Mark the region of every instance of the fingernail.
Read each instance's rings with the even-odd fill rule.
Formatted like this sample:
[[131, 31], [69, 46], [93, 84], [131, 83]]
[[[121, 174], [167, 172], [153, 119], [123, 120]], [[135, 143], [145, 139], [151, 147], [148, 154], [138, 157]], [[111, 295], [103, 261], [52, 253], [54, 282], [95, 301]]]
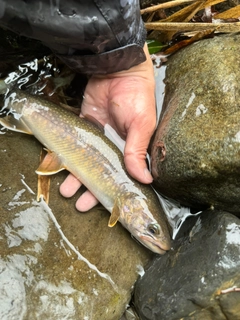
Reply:
[[144, 169], [144, 174], [147, 180], [149, 180], [149, 182], [152, 182], [153, 180], [153, 178], [151, 174], [147, 168]]

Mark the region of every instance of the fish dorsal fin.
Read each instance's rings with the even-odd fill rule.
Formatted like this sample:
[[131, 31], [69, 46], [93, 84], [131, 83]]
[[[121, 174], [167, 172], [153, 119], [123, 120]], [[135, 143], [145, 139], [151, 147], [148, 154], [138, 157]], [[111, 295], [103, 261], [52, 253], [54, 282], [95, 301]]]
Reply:
[[32, 134], [31, 130], [28, 127], [21, 119], [21, 117], [18, 119], [11, 115], [9, 115], [3, 118], [0, 118], [0, 124], [4, 127], [12, 131], [20, 132], [23, 133], [28, 134]]
[[66, 169], [63, 164], [61, 160], [57, 155], [57, 154], [48, 150], [47, 150], [48, 152], [44, 158], [40, 165], [36, 171], [37, 174], [42, 175], [49, 175], [54, 174], [63, 170]]
[[108, 226], [111, 227], [115, 226], [115, 225], [119, 219], [120, 217], [120, 211], [119, 202], [119, 198], [117, 198], [114, 203], [113, 209], [108, 223]]

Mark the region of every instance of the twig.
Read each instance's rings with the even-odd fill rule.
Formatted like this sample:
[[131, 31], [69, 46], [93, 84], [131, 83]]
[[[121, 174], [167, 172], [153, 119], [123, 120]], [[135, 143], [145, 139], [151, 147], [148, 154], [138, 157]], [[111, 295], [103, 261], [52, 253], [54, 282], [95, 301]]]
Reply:
[[150, 13], [156, 11], [160, 9], [164, 9], [169, 8], [187, 3], [197, 1], [195, 0], [174, 0], [172, 1], [171, 1], [164, 3], [149, 7], [141, 10], [141, 14], [148, 13]]
[[232, 292], [239, 292], [240, 290], [240, 288], [238, 288], [235, 286], [232, 287], [224, 290], [221, 290], [221, 294], [224, 294]]
[[228, 33], [235, 32], [239, 32], [240, 30], [240, 22], [226, 23], [200, 23], [172, 22], [161, 22], [148, 22], [150, 23], [145, 23], [145, 26], [147, 30], [151, 30], [170, 31], [198, 31], [210, 29], [216, 29], [220, 32]]

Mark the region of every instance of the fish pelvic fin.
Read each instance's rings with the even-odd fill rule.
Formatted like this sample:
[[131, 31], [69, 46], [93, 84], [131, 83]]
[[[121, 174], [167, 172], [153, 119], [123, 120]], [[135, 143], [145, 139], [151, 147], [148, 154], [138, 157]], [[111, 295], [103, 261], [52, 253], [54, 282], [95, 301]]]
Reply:
[[118, 197], [115, 201], [113, 208], [108, 224], [109, 227], [111, 227], [115, 226], [120, 217], [120, 210], [119, 203], [119, 199]]
[[38, 168], [35, 172], [40, 175], [51, 175], [59, 172], [66, 169], [61, 160], [57, 155], [57, 154], [48, 150], [46, 151], [48, 152], [46, 155]]
[[33, 134], [26, 124], [20, 119], [22, 118], [18, 119], [14, 118], [14, 116], [10, 115], [7, 116], [3, 118], [0, 118], [0, 123], [3, 127], [12, 131], [19, 132], [32, 135]]

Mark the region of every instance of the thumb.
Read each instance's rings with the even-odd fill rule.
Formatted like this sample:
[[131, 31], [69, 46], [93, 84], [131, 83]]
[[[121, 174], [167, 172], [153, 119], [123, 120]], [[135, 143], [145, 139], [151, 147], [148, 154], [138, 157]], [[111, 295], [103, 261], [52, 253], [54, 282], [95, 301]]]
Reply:
[[147, 184], [152, 182], [153, 180], [152, 176], [147, 167], [146, 159], [147, 149], [152, 135], [154, 130], [148, 130], [144, 131], [140, 128], [132, 124], [128, 131], [124, 153], [124, 160], [127, 170], [132, 177], [141, 182]]

